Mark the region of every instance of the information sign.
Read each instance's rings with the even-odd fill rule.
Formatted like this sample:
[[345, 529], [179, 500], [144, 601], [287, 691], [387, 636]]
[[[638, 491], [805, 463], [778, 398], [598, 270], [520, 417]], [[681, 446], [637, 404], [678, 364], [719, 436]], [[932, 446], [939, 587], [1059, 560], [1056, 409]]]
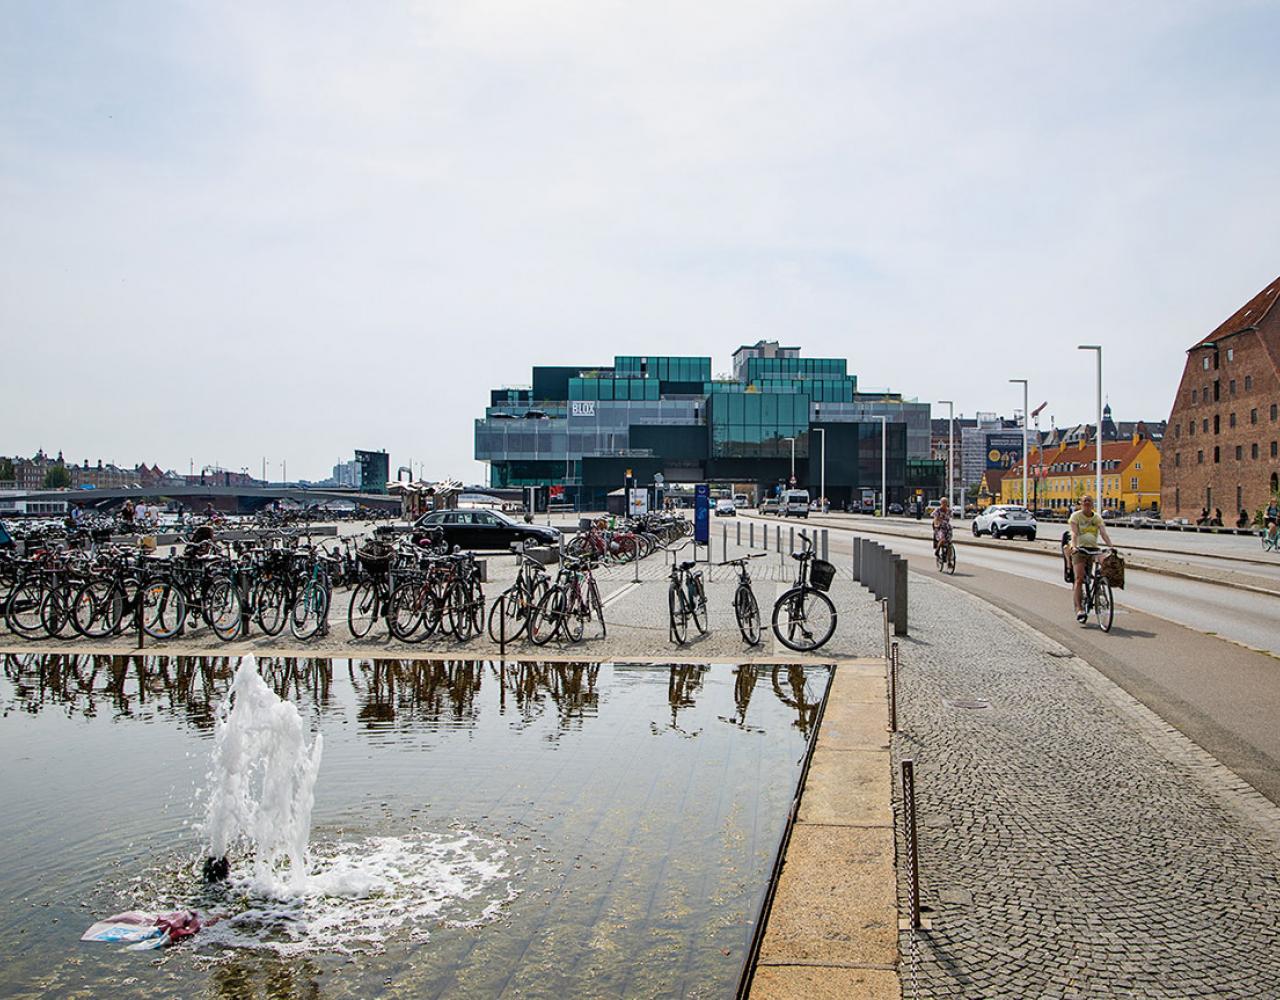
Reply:
[[694, 535], [695, 541], [701, 544], [709, 543], [710, 517], [710, 500], [709, 485], [705, 483], [700, 483], [695, 486], [695, 502]]

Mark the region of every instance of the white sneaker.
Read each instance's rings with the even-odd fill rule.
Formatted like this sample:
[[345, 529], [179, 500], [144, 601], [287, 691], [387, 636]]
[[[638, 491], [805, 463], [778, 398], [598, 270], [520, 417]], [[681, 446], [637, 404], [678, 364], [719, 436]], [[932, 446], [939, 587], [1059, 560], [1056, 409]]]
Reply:
[[1088, 617], [1087, 612], [1081, 611], [1076, 614], [1076, 619], [1079, 624], [1084, 625], [1087, 623]]

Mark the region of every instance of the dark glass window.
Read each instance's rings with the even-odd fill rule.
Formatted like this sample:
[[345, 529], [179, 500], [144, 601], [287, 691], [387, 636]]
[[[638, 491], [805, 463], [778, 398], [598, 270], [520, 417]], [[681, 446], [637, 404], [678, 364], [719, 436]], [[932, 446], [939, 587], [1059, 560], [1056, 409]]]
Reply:
[[1245, 391], [1247, 392], [1252, 390], [1252, 376], [1248, 374], [1245, 378]]
[[1256, 442], [1251, 445], [1251, 458], [1256, 461], [1259, 457], [1259, 446]]
[[1215, 464], [1220, 464], [1220, 446], [1215, 446], [1213, 450], [1213, 460]]
[[1237, 461], [1241, 461], [1243, 458], [1243, 447], [1238, 444], [1235, 448], [1235, 457]]
[[1252, 408], [1250, 414], [1250, 423], [1256, 425], [1258, 421], [1258, 412], [1256, 408]]

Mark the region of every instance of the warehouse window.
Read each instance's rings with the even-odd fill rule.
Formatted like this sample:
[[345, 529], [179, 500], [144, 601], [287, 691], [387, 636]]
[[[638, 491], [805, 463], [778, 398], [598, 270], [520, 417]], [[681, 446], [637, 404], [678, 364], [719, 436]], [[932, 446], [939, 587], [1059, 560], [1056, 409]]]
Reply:
[[1197, 464], [1203, 464], [1204, 458], [1204, 454], [1203, 450], [1197, 450]]
[[1234, 428], [1236, 425], [1236, 414], [1233, 412], [1229, 414], [1229, 427]]
[[1180, 453], [1175, 453], [1174, 458], [1174, 463], [1175, 467], [1180, 467]]
[[1256, 425], [1258, 421], [1258, 413], [1257, 408], [1252, 408], [1250, 414], [1250, 423]]
[[1210, 360], [1207, 355], [1203, 357], [1202, 362], [1203, 370], [1209, 370], [1210, 366]]
[[1235, 448], [1235, 457], [1237, 461], [1241, 461], [1243, 458], [1243, 447], [1238, 444]]
[[1259, 446], [1257, 442], [1254, 442], [1251, 446], [1251, 458], [1255, 460], [1259, 459]]
[[1232, 348], [1228, 348], [1227, 353], [1227, 358], [1229, 362], [1234, 361], [1234, 352]]
[[1229, 392], [1232, 396], [1236, 394], [1236, 380], [1232, 379], [1229, 382]]

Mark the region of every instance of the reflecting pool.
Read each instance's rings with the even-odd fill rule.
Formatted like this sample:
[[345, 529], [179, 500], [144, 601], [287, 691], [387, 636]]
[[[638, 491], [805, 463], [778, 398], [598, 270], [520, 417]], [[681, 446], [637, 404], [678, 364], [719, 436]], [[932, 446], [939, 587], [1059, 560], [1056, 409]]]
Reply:
[[[746, 957], [829, 675], [827, 668], [258, 658], [259, 671], [276, 694], [295, 704], [309, 733], [324, 735], [310, 835], [311, 860], [323, 889], [293, 900], [259, 899], [232, 883], [206, 888], [199, 875], [215, 716], [237, 665], [236, 658], [6, 655], [0, 695], [0, 995], [8, 997], [539, 997], [732, 995]], [[91, 922], [121, 911], [180, 908], [223, 919], [181, 944], [143, 953], [79, 939]]]

